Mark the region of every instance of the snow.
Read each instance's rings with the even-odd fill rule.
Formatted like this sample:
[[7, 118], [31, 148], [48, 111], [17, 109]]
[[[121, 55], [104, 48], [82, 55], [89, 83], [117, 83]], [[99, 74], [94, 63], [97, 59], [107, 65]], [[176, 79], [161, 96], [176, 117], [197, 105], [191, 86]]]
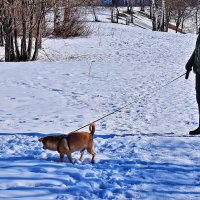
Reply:
[[[0, 150], [0, 199], [90, 199], [190, 199], [194, 200], [200, 198], [200, 174], [199, 137], [189, 137], [188, 131], [197, 127], [198, 115], [195, 99], [194, 76], [191, 72], [189, 81], [182, 78], [162, 89], [157, 90], [163, 85], [185, 72], [184, 67], [194, 48], [196, 36], [188, 34], [160, 33], [129, 26], [106, 23], [90, 23], [94, 28], [94, 33], [90, 37], [64, 40], [60, 39], [45, 39], [43, 49], [38, 62], [18, 63], [0, 63], [0, 95], [1, 99], [0, 110], [1, 143]], [[73, 153], [74, 166], [65, 158], [65, 163], [60, 163], [58, 153], [42, 149], [42, 145], [38, 142], [38, 138], [48, 135], [68, 133], [130, 102], [134, 102], [131, 106], [97, 123], [94, 141], [96, 154], [94, 166], [90, 164], [91, 155], [86, 154], [82, 163], [78, 160], [79, 152]]]

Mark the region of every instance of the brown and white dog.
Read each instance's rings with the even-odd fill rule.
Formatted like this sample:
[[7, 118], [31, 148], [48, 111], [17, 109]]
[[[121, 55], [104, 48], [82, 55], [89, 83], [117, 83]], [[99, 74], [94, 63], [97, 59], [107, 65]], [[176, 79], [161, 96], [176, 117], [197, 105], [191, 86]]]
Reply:
[[60, 154], [60, 161], [63, 162], [64, 160], [64, 155], [66, 154], [70, 162], [73, 163], [71, 153], [73, 153], [75, 151], [80, 151], [81, 154], [80, 157], [81, 162], [82, 160], [85, 149], [86, 150], [92, 155], [92, 158], [91, 163], [94, 163], [94, 158], [96, 154], [94, 150], [94, 146], [93, 137], [95, 131], [95, 127], [94, 123], [91, 123], [89, 127], [90, 133], [86, 132], [74, 132], [67, 134], [69, 135], [53, 136], [49, 136], [38, 139], [38, 141], [43, 143], [43, 149], [53, 150], [54, 151], [58, 151]]

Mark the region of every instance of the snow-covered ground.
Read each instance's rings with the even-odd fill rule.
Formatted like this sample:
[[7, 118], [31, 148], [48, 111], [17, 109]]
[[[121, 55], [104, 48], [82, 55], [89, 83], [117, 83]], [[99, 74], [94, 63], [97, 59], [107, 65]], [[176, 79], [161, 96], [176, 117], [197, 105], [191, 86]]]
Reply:
[[[25, 63], [0, 63], [0, 95], [1, 99], [0, 110], [0, 137], [1, 141], [0, 150], [0, 199], [121, 199], [190, 199], [200, 199], [200, 170], [199, 137], [189, 137], [188, 131], [197, 127], [197, 106], [195, 100], [194, 77], [191, 73], [190, 79], [186, 81], [183, 77], [167, 87], [154, 93], [159, 87], [185, 72], [184, 66], [194, 48], [196, 36], [154, 32], [123, 25], [106, 23], [91, 23], [95, 31], [90, 37], [64, 40], [45, 39], [44, 50], [40, 55], [40, 61]], [[37, 140], [45, 135], [68, 133], [130, 102], [134, 102], [131, 106], [101, 121], [96, 123], [95, 142], [96, 157], [94, 165], [89, 164], [90, 155], [86, 155], [82, 163], [78, 159], [79, 153], [72, 154], [76, 164], [70, 164], [67, 159], [61, 164], [57, 152], [45, 151]]]

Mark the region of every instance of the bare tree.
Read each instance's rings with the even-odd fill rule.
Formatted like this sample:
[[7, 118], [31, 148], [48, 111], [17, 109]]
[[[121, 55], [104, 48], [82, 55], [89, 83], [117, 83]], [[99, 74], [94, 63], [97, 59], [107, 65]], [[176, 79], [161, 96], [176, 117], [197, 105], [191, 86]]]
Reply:
[[50, 10], [52, 4], [51, 0], [3, 0], [2, 4], [0, 16], [2, 23], [5, 41], [5, 61], [19, 61], [36, 60], [38, 55], [38, 50], [40, 46], [41, 40], [42, 28], [42, 23], [44, 19], [45, 14]]
[[192, 16], [193, 7], [191, 7], [191, 1], [187, 0], [179, 0], [171, 2], [172, 6], [173, 4], [172, 16], [175, 21], [176, 25], [176, 32], [181, 31], [181, 33], [184, 25], [184, 23], [187, 18]]
[[[69, 0], [65, 1], [61, 4], [56, 5], [56, 13], [54, 10], [54, 35], [60, 37], [67, 38], [69, 37], [84, 36], [88, 35], [90, 33], [90, 29], [89, 28], [86, 24], [83, 19], [84, 13], [82, 6], [85, 5], [86, 1], [87, 0], [79, 1], [73, 0]], [[60, 17], [63, 16], [62, 18]], [[55, 27], [56, 25], [56, 29]]]
[[192, 16], [193, 10], [194, 10], [194, 6], [192, 6], [192, 2], [195, 0], [175, 0], [177, 1], [171, 0], [151, 0], [151, 8], [152, 28], [153, 31], [168, 31], [169, 24], [172, 19], [175, 21], [175, 28], [176, 32], [180, 31], [182, 32], [184, 25], [185, 20]]
[[77, 0], [62, 0], [58, 1], [54, 0], [0, 0], [0, 45], [2, 45], [5, 40], [5, 61], [21, 61], [36, 60], [38, 56], [38, 52], [41, 47], [42, 41], [42, 34], [46, 33], [44, 29], [45, 25], [45, 16], [53, 10], [54, 16], [54, 26], [53, 31], [54, 35], [64, 37], [71, 37], [76, 36], [85, 35], [89, 34], [89, 28], [85, 24], [83, 18], [82, 11], [80, 6], [83, 5], [84, 0], [83, 1]]
[[4, 46], [3, 32], [3, 27], [1, 21], [0, 23], [0, 46]]
[[117, 0], [113, 0], [112, 2], [111, 13], [111, 22], [114, 23], [118, 23], [119, 17], [118, 0], [117, 2]]
[[166, 13], [166, 17], [165, 26], [166, 32], [168, 31], [170, 20], [171, 22], [172, 16], [172, 12], [174, 8], [173, 5], [173, 0], [166, 0], [165, 5]]
[[144, 13], [145, 9], [144, 11], [145, 5], [145, 0], [140, 0], [140, 3], [141, 11], [143, 11]]
[[158, 6], [156, 0], [152, 0], [151, 3], [152, 17], [152, 29], [153, 31], [157, 31], [158, 29]]
[[95, 22], [99, 22], [99, 18], [98, 18], [96, 10], [97, 10], [98, 6], [102, 6], [103, 5], [102, 0], [92, 0], [94, 1], [89, 0], [85, 0], [85, 2], [83, 3], [87, 4], [85, 5], [91, 8], [93, 16]]
[[[54, 15], [54, 32], [56, 35], [59, 30], [61, 25], [61, 11], [60, 13], [61, 2], [56, 0], [54, 0], [54, 5], [53, 9]], [[67, 6], [67, 3], [66, 4]]]
[[155, 31], [165, 31], [167, 30], [166, 26], [167, 16], [166, 1], [168, 0], [151, 0], [151, 6], [150, 10], [151, 16], [150, 18], [152, 19], [152, 30]]
[[194, 0], [191, 2], [191, 6], [194, 7], [194, 15], [195, 19], [196, 33], [199, 33], [200, 21], [200, 0]]
[[0, 46], [4, 46], [3, 32], [2, 18], [2, 11], [3, 3], [4, 2], [0, 1]]
[[127, 0], [127, 13], [132, 14], [133, 12], [133, 8], [135, 1], [136, 0]]
[[[200, 4], [198, 4], [197, 8], [196, 6], [195, 15], [195, 21], [196, 29], [196, 33], [198, 33], [199, 32], [200, 20], [199, 21], [200, 15]], [[199, 1], [199, 3], [200, 3], [200, 2]]]
[[160, 20], [158, 30], [161, 31], [166, 31], [166, 25], [165, 27], [166, 23], [166, 0], [162, 0], [161, 3], [161, 10], [160, 8], [161, 12], [160, 15]]
[[9, 0], [6, 2], [4, 2], [3, 1], [1, 10], [2, 8], [1, 16], [2, 20], [3, 30], [5, 34], [5, 61], [13, 61], [15, 60], [15, 56], [13, 38], [13, 24], [14, 4], [13, 0]]

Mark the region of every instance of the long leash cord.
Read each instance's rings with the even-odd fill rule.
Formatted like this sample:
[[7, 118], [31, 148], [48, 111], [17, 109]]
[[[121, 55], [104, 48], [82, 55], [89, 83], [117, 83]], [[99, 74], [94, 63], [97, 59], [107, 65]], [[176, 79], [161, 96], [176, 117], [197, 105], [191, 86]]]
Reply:
[[[118, 112], [131, 105], [136, 102], [131, 102], [127, 104], [122, 107], [121, 107], [117, 109], [112, 112], [105, 115], [100, 118], [97, 119], [91, 122], [91, 123], [95, 123], [107, 117], [116, 113], [117, 112]], [[161, 87], [157, 89], [152, 91], [152, 93], [153, 93], [157, 92], [171, 84], [182, 77], [186, 75], [187, 77], [187, 72], [183, 74], [166, 83], [166, 84], [161, 86]], [[90, 123], [87, 124], [71, 132], [70, 133], [78, 131], [90, 125]], [[141, 99], [149, 95], [149, 94], [150, 93], [146, 94], [142, 97], [139, 99]]]

